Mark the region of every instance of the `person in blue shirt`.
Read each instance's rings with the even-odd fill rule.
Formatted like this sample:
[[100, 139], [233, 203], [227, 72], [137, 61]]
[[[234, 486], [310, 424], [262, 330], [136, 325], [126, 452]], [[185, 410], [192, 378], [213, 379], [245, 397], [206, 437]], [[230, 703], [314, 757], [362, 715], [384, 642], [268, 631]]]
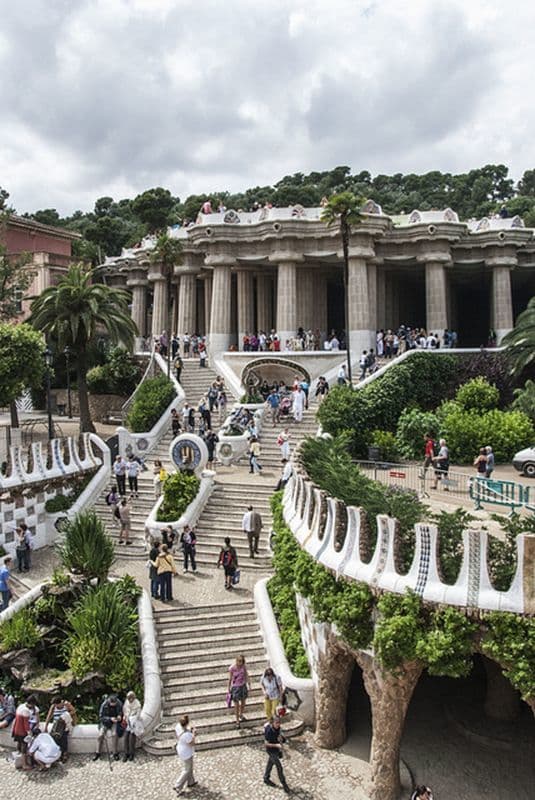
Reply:
[[0, 612], [4, 610], [8, 607], [12, 592], [11, 591], [9, 583], [10, 579], [10, 570], [12, 563], [12, 559], [10, 556], [6, 556], [3, 561], [0, 571], [0, 595], [1, 599], [0, 606]]
[[279, 414], [280, 396], [278, 392], [272, 389], [266, 399], [266, 404], [270, 407], [271, 411], [271, 417], [273, 428], [278, 423], [279, 419]]

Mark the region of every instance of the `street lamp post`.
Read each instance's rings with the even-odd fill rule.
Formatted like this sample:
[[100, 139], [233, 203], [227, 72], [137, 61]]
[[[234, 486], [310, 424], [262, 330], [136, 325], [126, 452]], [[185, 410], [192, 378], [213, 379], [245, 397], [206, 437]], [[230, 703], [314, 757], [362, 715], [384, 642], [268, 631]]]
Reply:
[[64, 353], [66, 361], [67, 387], [68, 413], [69, 419], [72, 419], [71, 389], [70, 376], [70, 350], [69, 346], [65, 346]]
[[54, 426], [52, 417], [51, 400], [51, 369], [53, 361], [53, 355], [48, 345], [44, 352], [44, 356], [46, 368], [46, 381], [47, 403], [48, 429], [48, 435], [50, 441], [54, 438]]

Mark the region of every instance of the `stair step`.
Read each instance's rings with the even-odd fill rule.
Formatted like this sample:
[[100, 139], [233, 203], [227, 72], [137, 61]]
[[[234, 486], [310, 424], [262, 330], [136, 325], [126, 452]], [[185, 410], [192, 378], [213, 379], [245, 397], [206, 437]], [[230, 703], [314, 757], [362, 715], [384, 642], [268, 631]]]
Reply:
[[[212, 724], [211, 721], [214, 717], [226, 717], [232, 715], [232, 710], [226, 706], [225, 695], [221, 695], [219, 699], [214, 701], [202, 702], [202, 699], [198, 701], [194, 698], [190, 698], [189, 702], [181, 704], [179, 701], [174, 703], [163, 703], [164, 712], [164, 716], [173, 717], [186, 713], [192, 718], [194, 717], [205, 720], [204, 724]], [[246, 708], [251, 717], [263, 715], [263, 701], [249, 698]]]
[[160, 655], [165, 657], [165, 652], [172, 648], [179, 647], [183, 651], [196, 650], [200, 648], [213, 648], [222, 647], [227, 643], [244, 643], [244, 645], [254, 645], [262, 641], [257, 625], [250, 631], [246, 631], [241, 628], [236, 627], [231, 632], [222, 630], [221, 634], [215, 634], [211, 636], [202, 636], [189, 641], [187, 639], [184, 641], [180, 631], [175, 632], [175, 635], [168, 638], [159, 637], [159, 643]]
[[[205, 629], [213, 629], [214, 620], [212, 614], [201, 614], [190, 617], [185, 615], [176, 614], [178, 615], [169, 614], [164, 620], [156, 619], [156, 627], [158, 631], [163, 630], [170, 625], [179, 624], [191, 626], [196, 623], [196, 630]], [[224, 620], [225, 624], [232, 624], [243, 621], [256, 620], [256, 616], [254, 608], [246, 608], [241, 611], [224, 612], [224, 606], [219, 608], [219, 621]]]
[[[170, 629], [158, 627], [158, 639], [160, 644], [165, 644], [168, 640], [181, 639], [187, 639], [193, 643], [205, 639], [214, 643], [218, 640], [216, 637], [210, 638], [207, 634], [214, 633], [214, 626], [202, 626], [201, 628], [189, 627], [181, 627], [175, 623], [176, 627]], [[244, 635], [254, 634], [258, 637], [258, 624], [255, 618], [254, 620], [246, 620], [239, 623], [234, 623], [232, 630], [234, 632], [240, 632]]]
[[[192, 670], [191, 663], [204, 661], [204, 662], [219, 661], [226, 658], [227, 664], [227, 669], [232, 660], [236, 647], [233, 651], [228, 645], [226, 647], [196, 649], [182, 649], [180, 653], [174, 652], [160, 652], [160, 664], [166, 666], [172, 664], [189, 664]], [[263, 656], [265, 659], [265, 649], [261, 640], [257, 643], [246, 644], [237, 648], [246, 658]], [[197, 663], [194, 668], [197, 669]]]
[[[165, 692], [170, 691], [178, 691], [193, 694], [196, 689], [221, 689], [226, 690], [227, 682], [227, 673], [223, 672], [220, 676], [215, 676], [212, 668], [209, 674], [203, 675], [199, 675], [195, 670], [195, 674], [179, 675], [175, 676], [171, 673], [166, 677], [165, 686]], [[254, 685], [259, 682], [264, 670], [264, 663], [263, 660], [260, 666], [252, 668], [248, 664], [248, 672]]]
[[216, 614], [218, 618], [222, 615], [229, 614], [237, 611], [240, 612], [244, 610], [254, 610], [254, 604], [248, 599], [243, 601], [232, 601], [215, 604], [210, 604], [195, 606], [185, 604], [179, 607], [159, 609], [153, 613], [157, 619], [178, 616], [197, 616]]

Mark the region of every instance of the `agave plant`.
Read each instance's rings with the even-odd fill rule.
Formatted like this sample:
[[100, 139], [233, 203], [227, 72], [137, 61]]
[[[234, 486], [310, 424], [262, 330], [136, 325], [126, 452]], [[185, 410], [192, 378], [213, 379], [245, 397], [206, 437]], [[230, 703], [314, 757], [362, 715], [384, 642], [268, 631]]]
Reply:
[[103, 523], [94, 511], [83, 511], [67, 522], [64, 529], [65, 537], [57, 548], [63, 567], [69, 571], [83, 575], [88, 581], [96, 577], [100, 583], [106, 578], [115, 558], [114, 546], [111, 540], [107, 535]]

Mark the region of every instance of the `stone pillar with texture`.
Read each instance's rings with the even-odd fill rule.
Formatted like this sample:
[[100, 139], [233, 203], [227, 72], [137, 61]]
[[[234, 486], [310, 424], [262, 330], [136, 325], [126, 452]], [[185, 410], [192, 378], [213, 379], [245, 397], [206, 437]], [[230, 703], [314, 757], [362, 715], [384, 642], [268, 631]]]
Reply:
[[346, 327], [348, 331], [351, 350], [352, 363], [357, 363], [362, 351], [375, 346], [375, 330], [372, 326], [371, 320], [376, 318], [376, 291], [370, 294], [368, 278], [368, 266], [366, 258], [359, 256], [350, 256], [349, 261], [347, 295], [348, 293], [348, 319]]
[[145, 337], [147, 332], [146, 327], [147, 297], [147, 281], [128, 282], [129, 287], [132, 291], [132, 318], [138, 330], [138, 334], [136, 340], [135, 349], [138, 350], [141, 345], [141, 340]]
[[297, 329], [297, 287], [296, 264], [294, 261], [282, 261], [278, 266], [277, 299], [277, 332], [281, 342], [281, 350], [284, 349], [286, 341], [295, 337]]
[[504, 336], [513, 328], [513, 315], [510, 270], [510, 266], [497, 265], [492, 268], [492, 306], [491, 326], [496, 334], [498, 345]]
[[314, 323], [315, 319], [314, 276], [314, 271], [309, 265], [304, 265], [297, 270], [297, 327], [303, 327], [304, 331], [312, 330], [316, 327]]
[[327, 277], [323, 272], [317, 271], [314, 275], [314, 316], [313, 331], [319, 330], [320, 334], [320, 350], [327, 336], [328, 332], [327, 328], [328, 324], [327, 311]]
[[246, 270], [241, 270], [237, 272], [237, 304], [238, 326], [238, 349], [243, 350], [243, 339], [245, 334], [250, 334], [255, 333], [254, 316], [253, 272]]
[[256, 301], [257, 327], [258, 331], [263, 331], [268, 335], [273, 326], [272, 291], [272, 280], [270, 275], [257, 275], [256, 280]]
[[377, 329], [384, 329], [386, 326], [386, 296], [385, 271], [378, 267], [376, 277], [377, 309], [377, 321], [376, 325]]
[[449, 327], [447, 311], [447, 288], [446, 265], [443, 261], [434, 261], [430, 260], [425, 263], [426, 299], [426, 328], [428, 333], [433, 332], [439, 335], [443, 334], [443, 331]]
[[204, 277], [203, 285], [204, 297], [204, 329], [199, 332], [203, 335], [208, 335], [210, 328], [211, 301], [212, 299], [212, 274], [209, 274]]
[[182, 338], [186, 332], [191, 335], [196, 332], [196, 273], [182, 273], [180, 276], [177, 331], [178, 335]]
[[211, 356], [227, 351], [232, 340], [231, 327], [231, 267], [227, 265], [218, 265], [214, 267], [211, 306], [210, 323], [209, 346]]
[[164, 276], [159, 275], [153, 277], [153, 299], [152, 330], [151, 332], [153, 337], [158, 336], [165, 330], [167, 330], [168, 314], [168, 300], [167, 281]]

